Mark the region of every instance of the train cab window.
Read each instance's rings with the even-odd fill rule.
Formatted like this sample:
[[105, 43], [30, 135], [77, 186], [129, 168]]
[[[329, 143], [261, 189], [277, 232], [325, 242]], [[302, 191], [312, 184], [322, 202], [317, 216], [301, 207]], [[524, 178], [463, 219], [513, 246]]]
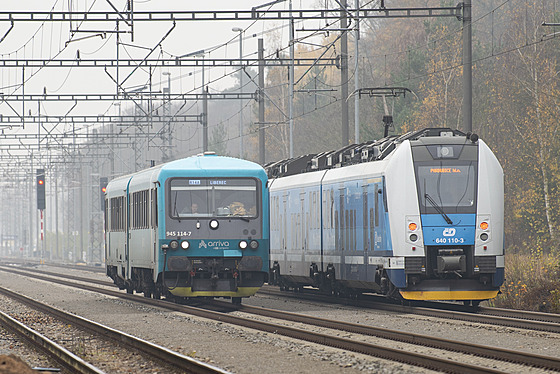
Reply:
[[170, 217], [179, 219], [186, 218], [215, 217], [235, 217], [253, 219], [259, 216], [258, 211], [260, 204], [258, 204], [259, 191], [258, 187], [259, 183], [255, 178], [224, 178], [220, 179], [210, 178], [199, 178], [195, 179], [183, 178], [174, 178], [169, 181], [169, 191], [167, 204], [170, 208]]
[[423, 165], [419, 163], [416, 170], [421, 212], [434, 213], [439, 209], [444, 209], [446, 213], [474, 213], [476, 208], [476, 181], [477, 177], [476, 164], [474, 161], [466, 162], [455, 161], [453, 162], [443, 162], [436, 165], [433, 162], [429, 165]]

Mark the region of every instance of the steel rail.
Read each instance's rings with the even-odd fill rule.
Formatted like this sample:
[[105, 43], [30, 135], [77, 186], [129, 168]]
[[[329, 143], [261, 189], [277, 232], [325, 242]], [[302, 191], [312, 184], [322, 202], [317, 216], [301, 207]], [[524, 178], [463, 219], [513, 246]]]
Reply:
[[104, 372], [77, 356], [63, 347], [34, 330], [14, 319], [5, 313], [0, 311], [0, 324], [5, 328], [11, 331], [26, 341], [33, 346], [37, 347], [54, 360], [61, 364], [71, 372], [86, 374], [103, 374]]
[[[506, 317], [508, 318], [533, 321], [538, 324], [542, 322], [547, 322], [553, 324], [545, 326], [554, 326], [554, 324], [560, 324], [560, 314], [547, 313], [528, 311], [509, 309], [485, 307], [478, 307], [478, 314], [489, 315], [500, 317]], [[62, 276], [74, 280], [93, 283], [106, 286], [114, 286], [114, 283], [107, 281], [101, 281], [89, 278], [69, 275], [63, 275], [43, 270], [31, 269], [24, 270], [55, 276]], [[104, 273], [105, 269], [101, 267], [90, 267], [77, 265], [49, 263], [44, 265], [56, 267], [77, 269], [100, 273]], [[303, 295], [283, 292], [276, 289], [272, 290], [270, 286], [265, 286], [258, 292], [264, 294], [271, 293], [275, 295], [286, 296], [290, 297]], [[385, 310], [401, 312], [402, 306], [382, 303], [382, 305], [388, 305]], [[335, 298], [329, 298], [329, 302], [336, 302], [346, 304], [350, 301], [355, 302], [354, 300]], [[325, 296], [321, 295], [318, 299], [316, 295], [302, 294], [310, 297], [314, 300], [325, 301]], [[5, 262], [17, 262], [10, 259], [3, 259], [3, 265], [10, 266]], [[481, 319], [471, 322], [486, 323], [486, 316]], [[374, 307], [382, 309], [377, 303]], [[442, 306], [434, 304], [434, 308]], [[536, 330], [542, 330], [539, 328], [533, 328]], [[466, 314], [473, 315], [471, 312]], [[509, 326], [512, 327], [520, 327], [518, 326]]]
[[[275, 318], [327, 328], [335, 329], [343, 331], [377, 337], [412, 344], [421, 345], [433, 348], [458, 352], [502, 361], [543, 368], [551, 370], [560, 371], [560, 358], [545, 356], [522, 352], [518, 350], [512, 350], [460, 341], [428, 336], [407, 332], [393, 330], [382, 328], [326, 319], [288, 312], [275, 310], [260, 307], [248, 306], [244, 305], [234, 309], [243, 312], [274, 318]], [[223, 302], [214, 302], [225, 306]]]
[[500, 317], [504, 317], [520, 319], [526, 319], [553, 323], [560, 324], [560, 314], [547, 313], [528, 311], [519, 310], [511, 309], [495, 308], [485, 307], [479, 307], [478, 312], [482, 314]]
[[91, 332], [104, 338], [108, 337], [115, 342], [120, 343], [139, 351], [143, 352], [156, 359], [190, 373], [199, 373], [203, 374], [216, 373], [224, 374], [229, 372], [173, 351], [166, 348], [98, 323], [47, 305], [27, 297], [4, 288], [0, 286], [0, 293], [42, 312], [53, 316], [58, 319]]
[[105, 267], [99, 266], [93, 266], [74, 264], [68, 264], [51, 262], [45, 263], [44, 261], [34, 260], [24, 260], [20, 258], [0, 257], [0, 265], [10, 266], [10, 264], [19, 264], [23, 266], [31, 265], [35, 266], [38, 265], [45, 265], [53, 267], [68, 268], [72, 269], [83, 270], [98, 273], [105, 273], [106, 271]]
[[[544, 327], [552, 327], [552, 330], [556, 330], [555, 325], [560, 323], [560, 314], [555, 314], [495, 308], [483, 307], [479, 307], [479, 314], [465, 313], [470, 316], [482, 316], [469, 322], [484, 323], [489, 323], [486, 315], [490, 315], [502, 318], [506, 317], [509, 323], [512, 319], [524, 320], [534, 322], [528, 325], [522, 322], [526, 326], [532, 327], [541, 325], [545, 323]], [[56, 273], [43, 270], [33, 269], [25, 269], [26, 271], [53, 276], [62, 277], [73, 280], [92, 283], [104, 286], [114, 286], [114, 283], [107, 281], [102, 281], [94, 279], [72, 275], [63, 275]], [[292, 294], [275, 290], [270, 290], [266, 285], [258, 292], [262, 294], [270, 294], [291, 297], [295, 295], [300, 296], [303, 294]], [[52, 264], [47, 265], [64, 268], [69, 268], [99, 272], [104, 272], [103, 269], [95, 268], [86, 268], [83, 266], [73, 266]], [[381, 303], [388, 306], [386, 308], [377, 304], [373, 305], [377, 308], [392, 311], [402, 312], [401, 307], [403, 306]], [[318, 298], [314, 295], [304, 295], [311, 296], [312, 300], [324, 301], [326, 297], [322, 296]], [[349, 300], [335, 298], [335, 302], [347, 304]], [[449, 317], [448, 311], [443, 310], [445, 319]], [[536, 330], [542, 330], [542, 327], [530, 328]], [[490, 318], [490, 323], [494, 323], [496, 320]], [[330, 298], [328, 302], [334, 302]], [[511, 327], [520, 327], [518, 326], [508, 326]], [[553, 333], [558, 331], [549, 331]]]
[[307, 331], [277, 324], [238, 317], [222, 313], [190, 306], [181, 305], [161, 300], [156, 300], [82, 284], [78, 284], [58, 279], [50, 278], [35, 274], [30, 274], [22, 271], [0, 267], [1, 270], [67, 286], [104, 294], [171, 310], [182, 312], [201, 317], [281, 335], [347, 350], [435, 370], [440, 370], [453, 373], [500, 373], [501, 371], [477, 365], [462, 364], [455, 361], [398, 349], [389, 348], [349, 339], [341, 338], [335, 336]]
[[[344, 304], [354, 303], [354, 305], [380, 310], [421, 315], [442, 318], [485, 324], [489, 324], [524, 329], [560, 333], [560, 323], [526, 319], [530, 312], [526, 312], [525, 319], [495, 316], [484, 314], [476, 314], [472, 312], [467, 312], [455, 310], [448, 310], [414, 306], [409, 306], [393, 304], [386, 302], [380, 302], [364, 300], [354, 300], [302, 293], [291, 293], [265, 287], [260, 289], [258, 293], [295, 298], [303, 298], [314, 301]], [[439, 307], [442, 308], [448, 305], [440, 303]]]

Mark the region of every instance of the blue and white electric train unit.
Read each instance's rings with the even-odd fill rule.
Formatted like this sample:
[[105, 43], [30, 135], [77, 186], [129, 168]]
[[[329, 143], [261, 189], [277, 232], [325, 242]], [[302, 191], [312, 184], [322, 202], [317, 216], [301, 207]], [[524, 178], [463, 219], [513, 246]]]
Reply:
[[205, 297], [227, 297], [239, 304], [241, 298], [254, 295], [267, 279], [269, 266], [269, 197], [266, 172], [260, 165], [244, 160], [218, 156], [208, 153], [171, 162], [113, 180], [107, 185], [105, 211], [105, 251], [107, 274], [121, 288], [130, 292], [143, 292], [145, 296], [178, 298]]
[[377, 292], [410, 300], [462, 300], [468, 304], [495, 297], [504, 279], [504, 210], [503, 171], [498, 161], [487, 145], [475, 135], [449, 129], [432, 128], [358, 145], [352, 145], [337, 151], [282, 161], [265, 166], [270, 177], [271, 215], [270, 283], [288, 288], [309, 285], [337, 293]]

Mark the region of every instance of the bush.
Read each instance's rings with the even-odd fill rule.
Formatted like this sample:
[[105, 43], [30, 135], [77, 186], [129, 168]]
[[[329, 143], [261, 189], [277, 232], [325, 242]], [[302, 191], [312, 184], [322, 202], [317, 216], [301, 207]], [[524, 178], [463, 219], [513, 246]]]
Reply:
[[539, 251], [532, 251], [528, 254], [518, 253], [507, 253], [505, 259], [505, 275], [506, 279], [497, 298], [489, 301], [489, 305], [497, 307], [556, 313], [560, 313], [560, 254], [545, 254]]

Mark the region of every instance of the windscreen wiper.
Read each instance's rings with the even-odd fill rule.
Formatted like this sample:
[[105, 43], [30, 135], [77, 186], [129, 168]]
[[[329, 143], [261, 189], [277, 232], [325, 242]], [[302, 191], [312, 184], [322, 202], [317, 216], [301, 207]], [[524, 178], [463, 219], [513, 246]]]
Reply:
[[452, 220], [447, 215], [443, 210], [433, 199], [427, 192], [425, 195], [425, 197], [436, 210], [438, 213], [442, 215], [442, 216], [449, 225], [453, 224]]
[[175, 191], [175, 197], [173, 207], [173, 215], [177, 217], [179, 222], [181, 221], [179, 215], [178, 210], [177, 212], [177, 207], [176, 202], [177, 204], [177, 197], [178, 193], [179, 192]]

